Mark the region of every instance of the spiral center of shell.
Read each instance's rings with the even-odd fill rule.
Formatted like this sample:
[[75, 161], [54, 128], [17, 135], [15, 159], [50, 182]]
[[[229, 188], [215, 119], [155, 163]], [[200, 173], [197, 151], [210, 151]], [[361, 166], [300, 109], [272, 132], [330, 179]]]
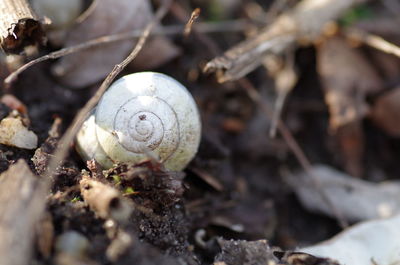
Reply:
[[176, 118], [176, 114], [166, 102], [158, 98], [150, 96], [140, 96], [128, 100], [118, 111], [115, 117], [114, 124], [114, 130], [119, 142], [125, 149], [135, 153], [145, 153], [156, 149], [157, 148], [166, 153], [163, 157], [167, 157], [176, 150], [179, 143], [179, 126]]
[[129, 118], [129, 134], [133, 140], [141, 142], [146, 142], [149, 149], [153, 148], [155, 144], [160, 142], [162, 139], [164, 131], [163, 130], [163, 125], [159, 117], [153, 113], [149, 112], [140, 112], [133, 115]]
[[[151, 122], [149, 121], [144, 120], [140, 120], [135, 124], [132, 125], [135, 126], [134, 130], [139, 134], [143, 136], [147, 136], [151, 134], [154, 129], [154, 128]], [[133, 129], [132, 127], [131, 130]]]

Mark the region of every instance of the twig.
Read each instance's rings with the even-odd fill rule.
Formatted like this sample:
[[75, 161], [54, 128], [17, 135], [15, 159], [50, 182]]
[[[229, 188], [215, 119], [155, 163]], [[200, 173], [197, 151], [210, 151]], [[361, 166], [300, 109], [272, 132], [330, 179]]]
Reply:
[[41, 24], [32, 10], [27, 0], [0, 0], [0, 36], [1, 48], [8, 53], [18, 53], [24, 49], [24, 47], [32, 44], [43, 43], [45, 39]]
[[164, 0], [157, 11], [153, 20], [147, 25], [133, 50], [121, 63], [116, 65], [109, 75], [105, 79], [97, 91], [93, 96], [79, 112], [72, 123], [72, 124], [61, 139], [58, 147], [53, 157], [50, 161], [47, 170], [44, 175], [49, 180], [55, 173], [57, 167], [60, 163], [67, 155], [69, 149], [69, 145], [73, 142], [77, 132], [78, 132], [85, 120], [88, 114], [96, 105], [106, 90], [118, 74], [136, 57], [143, 47], [150, 34], [151, 31], [166, 14], [173, 0]]
[[220, 183], [220, 181], [210, 174], [204, 170], [201, 169], [193, 166], [192, 165], [189, 169], [194, 173], [197, 175], [204, 181], [216, 190], [220, 192], [224, 190], [224, 186]]
[[400, 58], [400, 47], [399, 47], [394, 44], [387, 41], [381, 37], [376, 35], [371, 34], [358, 29], [353, 28], [346, 31], [346, 34], [349, 39], [358, 41], [384, 52], [390, 54], [394, 55]]
[[[64, 48], [33, 60], [23, 65], [7, 77], [4, 81], [5, 86], [8, 87], [15, 81], [20, 74], [35, 64], [48, 60], [55, 59], [71, 54], [109, 43], [140, 37], [143, 33], [143, 29], [128, 32], [104, 36], [73, 46]], [[210, 33], [215, 32], [242, 31], [246, 29], [246, 23], [240, 19], [236, 21], [228, 21], [216, 23], [199, 23], [194, 26], [197, 31]], [[170, 35], [181, 34], [184, 29], [184, 25], [172, 25], [158, 28], [150, 35]]]
[[276, 98], [275, 102], [274, 111], [271, 121], [270, 133], [270, 137], [273, 138], [276, 136], [276, 131], [278, 123], [279, 122], [286, 98], [296, 84], [298, 78], [297, 74], [295, 70], [294, 62], [295, 60], [293, 51], [288, 51], [285, 62], [283, 68], [278, 71], [274, 76], [275, 82]]
[[200, 15], [201, 10], [199, 9], [201, 8], [196, 8], [192, 13], [190, 18], [186, 25], [185, 24], [184, 32], [184, 36], [187, 37], [191, 33], [192, 27], [194, 23]]

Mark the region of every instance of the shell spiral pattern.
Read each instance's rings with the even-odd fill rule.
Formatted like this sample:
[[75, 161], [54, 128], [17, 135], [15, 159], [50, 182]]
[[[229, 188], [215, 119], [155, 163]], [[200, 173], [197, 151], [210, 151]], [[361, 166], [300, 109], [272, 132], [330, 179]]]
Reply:
[[114, 122], [114, 130], [118, 138], [121, 145], [127, 150], [136, 153], [143, 153], [159, 148], [165, 138], [164, 144], [168, 142], [169, 153], [167, 156], [171, 155], [177, 148], [180, 140], [179, 131], [179, 125], [176, 113], [168, 103], [163, 100], [156, 97], [144, 96], [140, 96], [129, 100], [124, 104], [120, 108], [116, 114]]
[[175, 80], [163, 74], [151, 72], [143, 72], [125, 76], [114, 83], [103, 96], [97, 107], [88, 118], [77, 137], [77, 149], [84, 159], [90, 159], [95, 158], [103, 167], [108, 168], [116, 162], [139, 162], [151, 155], [163, 161], [166, 168], [172, 170], [182, 170], [196, 154], [200, 142], [201, 128], [200, 117], [194, 100], [185, 87]]

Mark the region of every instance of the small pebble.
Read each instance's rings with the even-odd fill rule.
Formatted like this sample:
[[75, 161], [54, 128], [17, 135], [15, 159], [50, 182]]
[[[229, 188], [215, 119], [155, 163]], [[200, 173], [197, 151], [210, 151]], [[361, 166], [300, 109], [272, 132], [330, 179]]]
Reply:
[[38, 137], [34, 132], [29, 130], [23, 125], [21, 120], [17, 118], [3, 118], [0, 123], [0, 144], [26, 149], [33, 149], [37, 148], [38, 142]]
[[87, 238], [83, 235], [78, 232], [74, 231], [67, 231], [61, 235], [57, 238], [56, 247], [57, 252], [69, 254], [71, 256], [78, 257], [83, 256], [85, 252], [86, 252], [89, 246], [89, 242]]

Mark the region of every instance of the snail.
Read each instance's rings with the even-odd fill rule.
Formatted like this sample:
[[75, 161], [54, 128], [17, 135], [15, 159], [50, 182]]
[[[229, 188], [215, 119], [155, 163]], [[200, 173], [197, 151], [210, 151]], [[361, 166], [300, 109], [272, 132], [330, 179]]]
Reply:
[[141, 72], [124, 76], [112, 84], [103, 96], [97, 106], [91, 112], [77, 135], [76, 147], [78, 152], [84, 160], [95, 159], [103, 168], [110, 168], [115, 162], [131, 162], [136, 163], [153, 156], [162, 161], [166, 169], [176, 171], [183, 170], [196, 154], [200, 142], [201, 130], [201, 124], [198, 110], [193, 98], [184, 86], [174, 79], [164, 74], [152, 72]]

